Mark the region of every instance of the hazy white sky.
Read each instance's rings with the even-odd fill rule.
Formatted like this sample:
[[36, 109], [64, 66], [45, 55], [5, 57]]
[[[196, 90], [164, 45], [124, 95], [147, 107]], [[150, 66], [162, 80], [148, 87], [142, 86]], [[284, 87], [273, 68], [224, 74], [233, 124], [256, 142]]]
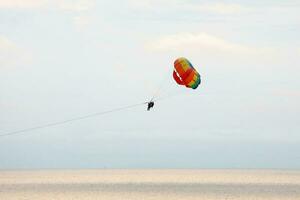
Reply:
[[[77, 0], [0, 0], [0, 133], [12, 131], [142, 102], [149, 99], [166, 75], [170, 74], [160, 95], [173, 97], [157, 102], [152, 112], [146, 112], [143, 106], [120, 112], [55, 127], [30, 132], [26, 134], [0, 138], [0, 168], [59, 168], [102, 167], [129, 168], [135, 167], [202, 168], [300, 168], [300, 81], [299, 77], [300, 71], [300, 0], [279, 1], [263, 0], [259, 1], [143, 0], [115, 0], [111, 1]], [[180, 56], [188, 57], [202, 76], [202, 84], [197, 90], [192, 91], [176, 85], [172, 78], [173, 61]]]

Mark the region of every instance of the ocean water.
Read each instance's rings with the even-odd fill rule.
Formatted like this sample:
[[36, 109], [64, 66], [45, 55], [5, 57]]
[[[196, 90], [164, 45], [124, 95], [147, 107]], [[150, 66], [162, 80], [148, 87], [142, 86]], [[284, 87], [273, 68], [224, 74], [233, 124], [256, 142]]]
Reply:
[[101, 200], [184, 200], [255, 200], [300, 200], [300, 171], [272, 170], [34, 170], [28, 171], [0, 171], [0, 200]]

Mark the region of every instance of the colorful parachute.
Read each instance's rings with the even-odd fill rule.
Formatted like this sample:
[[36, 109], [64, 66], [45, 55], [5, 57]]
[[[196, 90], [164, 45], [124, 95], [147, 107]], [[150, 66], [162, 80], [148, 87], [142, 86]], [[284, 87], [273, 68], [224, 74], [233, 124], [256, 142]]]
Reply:
[[189, 88], [196, 89], [199, 85], [201, 82], [200, 74], [196, 71], [190, 62], [185, 58], [179, 58], [175, 60], [174, 65], [173, 77], [176, 82], [181, 85], [184, 85]]

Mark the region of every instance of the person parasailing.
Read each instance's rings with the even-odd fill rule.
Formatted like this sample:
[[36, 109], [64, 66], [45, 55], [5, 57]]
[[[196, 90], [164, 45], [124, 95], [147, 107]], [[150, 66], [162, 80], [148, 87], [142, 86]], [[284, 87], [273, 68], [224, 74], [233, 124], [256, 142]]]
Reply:
[[149, 110], [154, 107], [154, 102], [152, 100], [147, 103], [148, 104], [147, 111], [151, 111]]

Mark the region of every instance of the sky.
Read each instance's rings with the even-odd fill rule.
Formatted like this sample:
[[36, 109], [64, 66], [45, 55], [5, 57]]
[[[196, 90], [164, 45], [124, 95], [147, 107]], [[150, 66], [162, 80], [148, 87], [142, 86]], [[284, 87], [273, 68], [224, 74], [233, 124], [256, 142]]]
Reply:
[[[0, 169], [79, 168], [251, 168], [300, 169], [300, 76], [300, 0], [277, 1], [271, 0], [250, 1], [242, 0], [231, 1], [173, 0], [114, 0], [110, 1], [82, 0], [0, 0], [0, 134], [51, 123], [148, 101], [159, 90], [154, 109], [147, 113], [145, 105], [67, 124], [0, 138]], [[203, 81], [196, 91], [177, 85], [172, 78], [173, 63], [175, 59], [182, 56], [188, 58], [201, 75]]]

